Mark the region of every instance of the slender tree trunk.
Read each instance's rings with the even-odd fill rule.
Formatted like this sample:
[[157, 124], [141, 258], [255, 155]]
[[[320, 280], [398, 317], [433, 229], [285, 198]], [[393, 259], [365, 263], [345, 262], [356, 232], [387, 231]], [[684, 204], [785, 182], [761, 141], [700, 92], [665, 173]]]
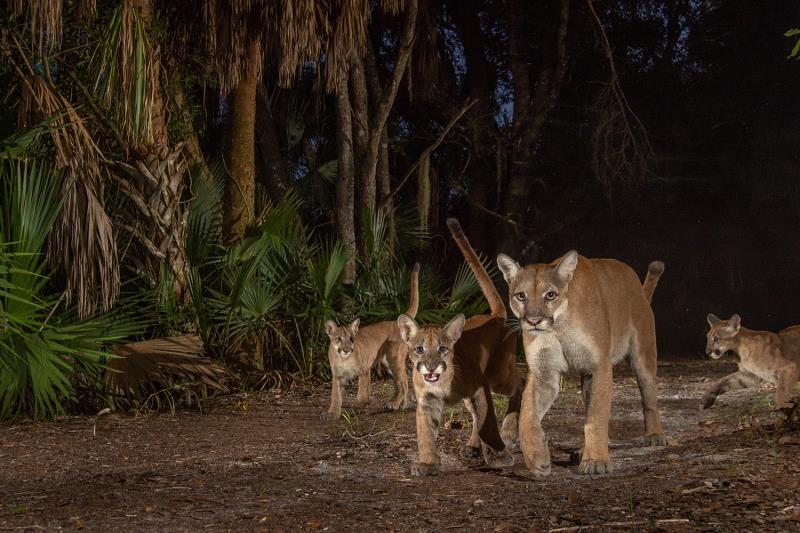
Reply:
[[[349, 63], [349, 73], [352, 107], [355, 168], [362, 169], [369, 141], [369, 115], [367, 86], [363, 61], [356, 52], [351, 52]], [[375, 208], [376, 190], [376, 182], [375, 175], [364, 172], [357, 172], [358, 182], [356, 186], [356, 196], [357, 200], [355, 210], [356, 234], [359, 254], [362, 260], [367, 260], [367, 236], [365, 235], [366, 221]]]
[[363, 162], [359, 165], [359, 173], [363, 174], [360, 179], [361, 183], [375, 183], [376, 179], [377, 163], [379, 158], [381, 135], [393, 107], [400, 84], [407, 67], [414, 39], [418, 7], [418, 0], [408, 0], [402, 33], [399, 41], [393, 74], [386, 89], [381, 91], [383, 97], [376, 102], [370, 115], [368, 130], [368, 141]]
[[[514, 90], [513, 145], [511, 152], [511, 166], [504, 208], [506, 216], [517, 222], [516, 228], [524, 227], [524, 217], [530, 201], [531, 168], [537, 142], [556, 102], [567, 67], [566, 38], [570, 0], [561, 0], [559, 23], [555, 38], [555, 52], [544, 58], [534, 96], [531, 92], [531, 75], [525, 42], [527, 29], [523, 9], [525, 5], [524, 0], [512, 0], [509, 11], [509, 48]], [[511, 253], [522, 243], [517, 242], [521, 236], [509, 231], [503, 233], [497, 251]]]
[[229, 178], [225, 182], [223, 214], [224, 226], [223, 231], [225, 244], [230, 246], [241, 239], [248, 224], [255, 218], [255, 157], [254, 152], [256, 109], [256, 97], [258, 80], [256, 64], [261, 61], [260, 44], [255, 41], [249, 44], [249, 64], [254, 67], [243, 77], [231, 94], [230, 130], [225, 160]]
[[256, 137], [257, 151], [260, 157], [261, 164], [266, 174], [268, 192], [273, 202], [280, 201], [289, 189], [289, 178], [288, 161], [281, 151], [281, 138], [279, 133], [278, 124], [271, 109], [269, 98], [263, 85], [259, 83], [257, 91]]
[[346, 284], [354, 284], [356, 275], [355, 263], [356, 255], [355, 220], [354, 215], [354, 187], [355, 175], [351, 111], [347, 76], [337, 85], [336, 98], [336, 120], [337, 132], [338, 176], [336, 195], [336, 207], [337, 231], [339, 238], [350, 256], [344, 270], [342, 281]]
[[[391, 194], [391, 183], [389, 153], [389, 124], [388, 119], [380, 133], [379, 152], [376, 176], [376, 206], [382, 206], [384, 201]], [[369, 96], [372, 102], [379, 102], [383, 100], [384, 95], [378, 72], [372, 44], [368, 41], [367, 51], [364, 63]], [[385, 210], [389, 229], [390, 245], [393, 249], [396, 233], [395, 222], [392, 210]]]
[[380, 153], [378, 162], [377, 181], [378, 196], [381, 201], [388, 196], [391, 190], [389, 152], [388, 123], [381, 132]]
[[[452, 4], [453, 18], [464, 46], [467, 72], [465, 78], [470, 97], [478, 101], [469, 119], [468, 127], [473, 155], [466, 173], [469, 181], [468, 193], [474, 203], [494, 211], [498, 209], [494, 196], [500, 176], [497, 172], [495, 152], [491, 147], [497, 144], [498, 135], [492, 138], [492, 133], [497, 133], [497, 124], [495, 118], [494, 92], [496, 85], [497, 72], [493, 66], [489, 64], [484, 46], [486, 41], [482, 31], [479, 16], [480, 4], [474, 0], [455, 0]], [[471, 209], [470, 214], [470, 239], [476, 248], [491, 255], [496, 243], [496, 219], [490, 219], [488, 215], [479, 209]]]

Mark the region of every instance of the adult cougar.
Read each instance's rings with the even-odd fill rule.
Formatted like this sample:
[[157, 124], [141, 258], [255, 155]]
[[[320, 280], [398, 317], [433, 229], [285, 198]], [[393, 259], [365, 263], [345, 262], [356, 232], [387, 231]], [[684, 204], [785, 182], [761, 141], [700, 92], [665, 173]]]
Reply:
[[537, 477], [550, 473], [550, 456], [541, 421], [558, 395], [561, 375], [570, 372], [579, 374], [586, 413], [584, 445], [578, 470], [584, 474], [606, 473], [612, 469], [608, 448], [608, 425], [611, 407], [612, 381], [612, 366], [628, 357], [641, 392], [646, 436], [641, 443], [648, 445], [665, 445], [666, 441], [657, 410], [656, 364], [657, 360], [654, 319], [649, 301], [665, 266], [660, 262], [651, 263], [643, 286], [630, 267], [619, 261], [607, 259], [589, 259], [572, 250], [551, 264], [538, 264], [522, 267], [507, 255], [499, 254], [497, 262], [508, 284], [511, 310], [519, 319], [529, 371], [522, 402], [520, 421], [520, 443], [527, 466]]
[[[490, 278], [456, 220], [450, 218], [447, 223], [456, 242], [473, 272], [491, 309], [491, 314], [466, 318], [459, 314], [443, 327], [433, 326], [419, 326], [410, 316], [402, 315], [398, 318], [398, 327], [408, 347], [413, 366], [413, 381], [417, 403], [416, 419], [419, 454], [411, 469], [412, 475], [436, 475], [440, 463], [436, 443], [436, 437], [444, 405], [462, 400], [473, 418], [472, 432], [463, 453], [467, 457], [476, 457], [482, 453], [488, 466], [498, 468], [511, 466], [514, 458], [506, 447], [514, 447], [518, 439], [518, 415], [523, 382], [516, 366], [516, 336], [507, 330], [505, 307]], [[502, 425], [502, 431], [498, 431], [491, 392], [509, 396], [508, 411]]]
[[703, 397], [703, 409], [712, 406], [718, 396], [728, 391], [751, 387], [766, 381], [776, 386], [775, 403], [777, 408], [783, 407], [791, 397], [795, 384], [800, 376], [800, 326], [793, 326], [776, 333], [750, 330], [741, 326], [741, 317], [736, 313], [727, 321], [720, 319], [713, 314], [708, 314], [707, 319], [710, 329], [707, 335], [706, 353], [714, 359], [718, 359], [728, 352], [736, 354], [739, 358], [738, 364], [739, 370], [715, 382]]
[[[388, 410], [396, 410], [407, 407], [408, 381], [406, 366], [407, 349], [399, 334], [395, 321], [384, 321], [359, 328], [360, 321], [357, 317], [350, 325], [339, 326], [332, 320], [325, 320], [325, 329], [330, 341], [328, 353], [332, 376], [331, 401], [328, 411], [322, 414], [326, 418], [336, 418], [341, 417], [342, 387], [358, 375], [358, 387], [357, 402], [362, 405], [369, 403], [370, 379], [370, 372], [373, 365], [380, 356], [380, 363], [385, 362], [391, 371], [395, 387], [394, 397], [385, 405]], [[410, 288], [410, 302], [406, 313], [413, 317], [417, 313], [419, 301], [419, 264], [415, 263], [411, 273]]]

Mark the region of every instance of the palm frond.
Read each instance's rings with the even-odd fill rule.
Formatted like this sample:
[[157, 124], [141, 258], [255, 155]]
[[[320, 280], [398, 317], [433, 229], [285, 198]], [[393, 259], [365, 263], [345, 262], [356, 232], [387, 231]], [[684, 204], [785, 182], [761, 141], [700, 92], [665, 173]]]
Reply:
[[24, 77], [20, 111], [20, 123], [24, 125], [34, 124], [34, 131], [46, 124], [56, 153], [56, 168], [66, 169], [64, 183], [55, 185], [65, 200], [49, 242], [49, 255], [65, 276], [68, 304], [75, 295], [81, 317], [90, 316], [98, 306], [108, 311], [119, 292], [119, 265], [113, 227], [101, 199], [101, 161], [103, 157], [83, 118], [66, 98], [47, 80], [32, 73]]
[[104, 379], [113, 403], [119, 406], [125, 406], [138, 403], [155, 393], [178, 386], [184, 387], [194, 385], [206, 386], [218, 390], [227, 390], [221, 381], [225, 373], [224, 369], [203, 355], [204, 347], [201, 338], [196, 335], [182, 335], [180, 336], [160, 338], [117, 346], [112, 352], [117, 356], [109, 361]]
[[105, 106], [112, 111], [123, 132], [133, 146], [151, 143], [153, 136], [153, 112], [158, 84], [158, 63], [147, 33], [147, 28], [132, 0], [123, 0], [113, 13], [93, 58], [92, 68], [96, 77], [95, 88]]
[[63, 31], [63, 0], [11, 0], [12, 12], [17, 16], [26, 15], [30, 28], [32, 46], [40, 57], [58, 47], [61, 43]]
[[186, 250], [190, 264], [196, 266], [203, 264], [213, 249], [220, 241], [222, 217], [222, 198], [223, 176], [220, 164], [210, 166], [209, 173], [201, 173], [194, 181], [192, 185], [192, 197], [187, 217]]

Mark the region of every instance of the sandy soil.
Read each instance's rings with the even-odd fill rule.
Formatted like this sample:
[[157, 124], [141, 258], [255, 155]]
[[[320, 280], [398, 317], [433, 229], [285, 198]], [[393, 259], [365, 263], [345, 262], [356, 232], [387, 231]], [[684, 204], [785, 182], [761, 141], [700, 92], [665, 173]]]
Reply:
[[[611, 432], [614, 473], [596, 477], [579, 476], [568, 458], [581, 443], [583, 406], [575, 383], [570, 381], [545, 420], [555, 467], [547, 480], [530, 479], [519, 452], [514, 468], [506, 472], [486, 471], [479, 461], [463, 461], [458, 452], [470, 432], [460, 405], [448, 411], [439, 442], [444, 466], [437, 478], [409, 478], [407, 468], [416, 451], [413, 411], [386, 414], [379, 409], [392, 390], [389, 382], [377, 383], [369, 409], [349, 409], [341, 422], [321, 422], [319, 416], [329, 401], [326, 386], [228, 396], [214, 401], [203, 414], [187, 410], [174, 415], [73, 417], [45, 423], [24, 423], [0, 428], [0, 530], [185, 531], [354, 531], [609, 531], [630, 529], [642, 531], [800, 531], [800, 435], [753, 428], [753, 421], [767, 418], [769, 388], [744, 390], [722, 396], [711, 410], [700, 411], [699, 399], [711, 380], [735, 369], [735, 365], [696, 360], [676, 360], [659, 363], [660, 407], [671, 445], [664, 448], [635, 448], [631, 442], [643, 428], [637, 387], [626, 367], [615, 369], [615, 390]], [[345, 396], [346, 407], [356, 400], [353, 388]]]

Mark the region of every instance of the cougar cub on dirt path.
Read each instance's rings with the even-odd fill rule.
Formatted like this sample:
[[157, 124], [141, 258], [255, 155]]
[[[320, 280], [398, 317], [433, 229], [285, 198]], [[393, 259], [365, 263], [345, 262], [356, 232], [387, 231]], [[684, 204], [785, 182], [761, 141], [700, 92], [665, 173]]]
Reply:
[[[411, 469], [411, 475], [437, 475], [440, 464], [436, 439], [444, 405], [462, 400], [473, 418], [472, 433], [462, 455], [468, 458], [477, 457], [482, 453], [487, 465], [494, 468], [510, 467], [513, 463], [513, 457], [508, 449], [515, 447], [518, 439], [518, 415], [523, 382], [516, 365], [516, 335], [508, 330], [505, 323], [506, 311], [501, 298], [490, 278], [455, 219], [449, 219], [447, 223], [455, 240], [474, 274], [491, 309], [491, 315], [479, 315], [466, 319], [460, 313], [443, 327], [432, 325], [419, 326], [410, 316], [402, 315], [397, 319], [402, 338], [406, 342], [413, 365], [413, 383], [417, 400], [416, 421], [419, 454]], [[502, 431], [498, 431], [491, 392], [509, 396], [508, 410], [502, 426]]]
[[609, 259], [587, 259], [573, 250], [551, 264], [536, 264], [523, 267], [505, 254], [498, 255], [497, 262], [508, 284], [511, 310], [519, 318], [529, 372], [522, 400], [520, 419], [520, 443], [526, 464], [535, 476], [544, 476], [550, 473], [550, 454], [541, 422], [558, 394], [562, 374], [579, 373], [586, 414], [584, 429], [584, 445], [578, 470], [581, 474], [602, 474], [612, 470], [608, 446], [608, 428], [612, 399], [612, 365], [629, 358], [641, 393], [646, 436], [639, 442], [644, 445], [666, 445], [666, 440], [658, 414], [656, 376], [657, 356], [654, 318], [650, 305], [653, 292], [664, 269], [663, 262], [651, 262], [643, 286], [632, 268], [621, 262]]
[[718, 359], [728, 352], [734, 352], [739, 358], [739, 370], [715, 382], [703, 397], [703, 409], [712, 406], [719, 395], [729, 391], [752, 387], [765, 381], [776, 385], [775, 400], [775, 408], [784, 407], [792, 395], [795, 384], [800, 376], [800, 326], [793, 326], [776, 333], [750, 330], [741, 326], [740, 316], [736, 313], [727, 321], [720, 319], [713, 314], [708, 314], [707, 319], [710, 329], [707, 335], [706, 353], [713, 359]]
[[[406, 366], [407, 348], [400, 335], [395, 321], [384, 321], [359, 328], [360, 319], [356, 318], [350, 325], [339, 326], [332, 320], [325, 320], [325, 329], [330, 341], [328, 353], [332, 376], [331, 403], [327, 412], [323, 413], [323, 418], [336, 418], [341, 417], [342, 387], [358, 376], [357, 402], [362, 405], [369, 403], [370, 381], [370, 372], [373, 365], [378, 359], [390, 368], [395, 386], [395, 395], [386, 405], [387, 410], [405, 409], [408, 401], [408, 380]], [[406, 313], [413, 317], [417, 313], [419, 301], [419, 266], [417, 262], [411, 271], [410, 290], [410, 302]]]

